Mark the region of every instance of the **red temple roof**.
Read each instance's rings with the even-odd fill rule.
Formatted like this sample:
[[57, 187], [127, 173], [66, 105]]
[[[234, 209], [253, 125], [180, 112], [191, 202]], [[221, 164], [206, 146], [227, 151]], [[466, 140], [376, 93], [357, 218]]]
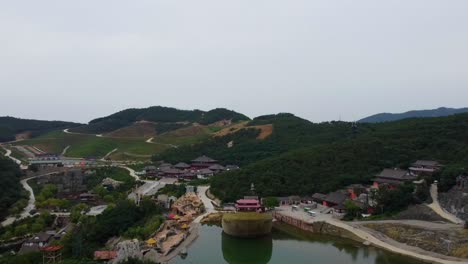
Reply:
[[60, 245], [52, 245], [54, 246], [49, 246], [43, 247], [39, 250], [46, 252], [54, 252], [62, 249], [64, 247]]

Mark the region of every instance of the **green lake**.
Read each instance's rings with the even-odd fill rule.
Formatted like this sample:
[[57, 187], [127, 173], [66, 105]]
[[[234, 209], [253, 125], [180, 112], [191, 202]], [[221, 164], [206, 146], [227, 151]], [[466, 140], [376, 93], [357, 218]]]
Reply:
[[275, 225], [271, 236], [254, 239], [242, 239], [232, 237], [223, 233], [221, 227], [205, 225], [199, 228], [200, 233], [199, 237], [188, 249], [188, 256], [184, 259], [178, 256], [170, 264], [218, 264], [222, 263], [239, 264], [262, 264], [266, 263], [277, 264], [292, 264], [303, 263], [326, 264], [346, 264], [350, 263], [363, 264], [421, 264], [422, 262], [393, 254], [389, 252], [371, 247], [367, 247], [359, 243], [347, 239], [343, 239], [325, 235], [307, 234], [295, 228], [284, 225]]

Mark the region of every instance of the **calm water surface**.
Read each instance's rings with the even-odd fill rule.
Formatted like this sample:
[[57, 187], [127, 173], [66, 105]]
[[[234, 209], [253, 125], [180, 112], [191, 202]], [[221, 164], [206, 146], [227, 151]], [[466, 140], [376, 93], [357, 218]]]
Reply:
[[273, 231], [272, 236], [256, 239], [242, 239], [231, 237], [223, 233], [221, 228], [217, 226], [204, 226], [200, 227], [200, 236], [188, 250], [188, 256], [184, 259], [177, 257], [170, 264], [186, 264], [190, 263], [201, 264], [218, 264], [222, 263], [239, 264], [298, 264], [303, 263], [326, 264], [395, 264], [421, 264], [422, 262], [392, 254], [386, 251], [364, 246], [353, 241], [324, 235], [306, 234], [295, 228], [284, 225], [278, 225]]

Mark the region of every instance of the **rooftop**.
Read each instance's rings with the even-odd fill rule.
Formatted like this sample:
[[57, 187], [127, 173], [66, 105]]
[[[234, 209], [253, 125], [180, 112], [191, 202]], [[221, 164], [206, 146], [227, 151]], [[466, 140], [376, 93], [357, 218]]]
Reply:
[[201, 156], [193, 160], [192, 161], [192, 162], [197, 163], [210, 163], [217, 162], [217, 161], [211, 158], [204, 155], [202, 156]]
[[176, 168], [181, 169], [190, 168], [191, 166], [186, 163], [182, 162], [180, 162], [175, 165], [173, 166]]
[[214, 170], [225, 170], [225, 167], [222, 166], [218, 164], [216, 164], [211, 166], [207, 169]]
[[440, 163], [436, 161], [423, 160], [419, 160], [412, 164], [414, 166], [424, 166], [422, 167], [426, 166], [433, 167], [441, 166], [441, 164]]
[[347, 195], [341, 192], [333, 192], [331, 193], [330, 193], [323, 199], [327, 202], [337, 204], [341, 204], [348, 198]]
[[413, 175], [408, 172], [408, 171], [395, 168], [396, 169], [385, 169], [379, 174], [375, 176], [378, 178], [384, 178], [402, 181], [405, 180], [412, 180], [416, 179], [416, 176]]

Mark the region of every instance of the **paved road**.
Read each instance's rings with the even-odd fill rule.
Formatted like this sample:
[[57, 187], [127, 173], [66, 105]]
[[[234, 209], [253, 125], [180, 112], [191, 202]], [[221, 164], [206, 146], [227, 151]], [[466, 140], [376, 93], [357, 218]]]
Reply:
[[15, 162], [15, 163], [20, 164], [21, 164], [21, 161], [11, 156], [12, 152], [11, 150], [4, 147], [3, 147], [6, 151], [5, 155], [4, 156], [9, 158]]
[[450, 213], [449, 213], [442, 208], [438, 200], [438, 188], [437, 184], [432, 184], [430, 190], [431, 197], [434, 203], [427, 205], [429, 207], [435, 212], [443, 218], [446, 219], [451, 222], [457, 224], [462, 224], [465, 222], [454, 215]]
[[69, 145], [67, 146], [63, 149], [63, 150], [61, 154], [63, 156], [65, 156], [66, 153], [70, 147], [70, 145]]
[[198, 186], [197, 188], [197, 192], [200, 198], [204, 205], [205, 209], [205, 213], [197, 217], [193, 222], [194, 226], [195, 225], [199, 224], [202, 219], [207, 215], [211, 213], [215, 212], [215, 209], [212, 202], [213, 202], [211, 199], [206, 196], [206, 194], [207, 190], [211, 187], [207, 186]]
[[110, 156], [112, 154], [118, 150], [116, 147], [115, 149], [114, 149], [109, 152], [102, 158], [101, 157], [101, 161], [106, 161], [106, 158]]
[[6, 226], [10, 225], [14, 222], [31, 216], [30, 212], [34, 209], [35, 209], [35, 196], [33, 190], [28, 183], [29, 180], [36, 178], [53, 174], [57, 173], [56, 172], [52, 172], [50, 173], [44, 174], [27, 178], [20, 181], [20, 182], [24, 189], [28, 191], [30, 193], [29, 197], [28, 204], [23, 210], [19, 217], [13, 216], [8, 217], [8, 218], [1, 223], [2, 226]]
[[174, 148], [178, 148], [178, 146], [173, 144], [169, 144], [156, 142], [153, 142], [154, 137], [152, 137], [150, 138], [144, 142], [151, 144], [156, 144], [160, 145], [167, 146]]
[[[358, 222], [344, 222], [334, 218], [329, 214], [322, 214], [318, 212], [321, 210], [313, 210], [317, 212], [316, 218], [309, 216], [301, 210], [292, 211], [290, 207], [282, 207], [277, 209], [278, 212], [284, 215], [290, 216], [310, 223], [317, 222], [324, 222], [349, 231], [363, 240], [369, 242], [373, 245], [395, 253], [420, 259], [429, 263], [452, 264], [457, 264], [466, 263], [459, 259], [444, 256], [423, 250], [419, 248], [413, 247], [400, 243], [385, 236], [375, 231], [375, 232], [364, 227]], [[420, 221], [415, 221], [411, 223], [421, 225]], [[403, 221], [390, 221], [390, 222], [403, 223]], [[380, 223], [384, 223], [386, 221], [377, 221]], [[450, 224], [444, 224], [446, 225], [455, 226]]]

